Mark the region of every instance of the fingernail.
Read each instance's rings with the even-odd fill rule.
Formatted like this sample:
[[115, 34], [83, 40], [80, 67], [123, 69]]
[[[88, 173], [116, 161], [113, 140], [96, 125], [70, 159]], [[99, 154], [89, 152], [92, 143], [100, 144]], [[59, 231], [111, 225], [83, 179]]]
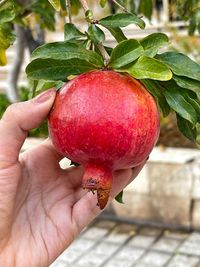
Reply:
[[53, 88], [48, 90], [44, 92], [43, 92], [34, 98], [34, 102], [39, 103], [43, 103], [45, 102], [52, 97], [52, 96], [55, 92], [55, 91]]

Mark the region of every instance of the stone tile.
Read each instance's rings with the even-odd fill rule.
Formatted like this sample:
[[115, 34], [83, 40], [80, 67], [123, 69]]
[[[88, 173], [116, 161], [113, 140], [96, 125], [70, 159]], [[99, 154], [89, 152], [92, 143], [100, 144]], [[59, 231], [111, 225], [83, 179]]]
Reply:
[[76, 240], [76, 241], [71, 244], [71, 246], [65, 251], [72, 250], [77, 250], [83, 252], [86, 250], [87, 250], [93, 246], [94, 246], [96, 242], [92, 240], [88, 240], [83, 238], [84, 237], [80, 237], [80, 238]]
[[181, 231], [180, 231], [164, 230], [163, 235], [165, 237], [172, 238], [178, 240], [182, 240], [186, 239], [189, 235], [189, 233]]
[[156, 252], [151, 251], [147, 253], [140, 261], [143, 263], [148, 264], [149, 267], [151, 266], [154, 267], [161, 267], [165, 265], [170, 258], [172, 256], [169, 254], [167, 254]]
[[180, 247], [178, 250], [179, 253], [187, 254], [189, 255], [200, 256], [200, 233], [194, 232], [184, 241], [184, 242]]
[[117, 225], [115, 229], [116, 230], [120, 233], [126, 233], [130, 235], [135, 235], [137, 230], [138, 230], [138, 226], [131, 224], [121, 223]]
[[139, 232], [139, 234], [143, 235], [152, 236], [156, 236], [156, 237], [160, 235], [161, 234], [163, 230], [158, 228], [148, 227], [142, 227]]
[[108, 256], [109, 256], [115, 252], [119, 247], [121, 245], [117, 244], [114, 244], [103, 241], [94, 248], [95, 252], [96, 253], [100, 255], [102, 254]]
[[67, 263], [71, 263], [78, 259], [81, 255], [87, 251], [95, 245], [95, 243], [94, 241], [81, 238], [80, 238], [73, 242], [72, 245], [59, 256], [59, 259], [62, 260]]
[[108, 261], [103, 267], [132, 267], [133, 265], [133, 264], [129, 259], [117, 260], [119, 259], [115, 260], [117, 259], [112, 259]]
[[107, 234], [108, 234], [109, 230], [109, 229], [100, 228], [96, 227], [91, 227], [93, 228], [90, 228], [83, 233], [82, 236], [85, 238], [94, 240], [98, 240], [102, 238]]
[[136, 267], [153, 267], [148, 264], [140, 262], [139, 262], [135, 265], [133, 266]]
[[131, 246], [143, 248], [148, 248], [150, 247], [157, 237], [155, 236], [148, 236], [138, 235], [134, 237], [128, 242], [129, 247], [130, 246]]
[[145, 249], [142, 249], [129, 246], [125, 245], [127, 246], [124, 246], [124, 247], [120, 249], [120, 251], [115, 254], [115, 258], [121, 260], [128, 259], [133, 263], [134, 263], [145, 253]]
[[54, 263], [49, 266], [50, 267], [71, 267], [72, 265], [71, 264], [61, 260], [56, 260]]
[[199, 258], [197, 257], [192, 257], [184, 255], [175, 255], [167, 266], [168, 267], [197, 267], [197, 263], [199, 262]]
[[114, 228], [112, 227], [116, 226], [116, 222], [111, 221], [107, 220], [99, 220], [101, 221], [97, 221], [95, 224], [95, 227], [109, 229]]
[[95, 252], [95, 250], [93, 250], [89, 252], [88, 253], [83, 255], [77, 262], [73, 264], [73, 266], [80, 265], [90, 267], [90, 266], [93, 267], [98, 267], [102, 265], [105, 260], [106, 260], [107, 256], [102, 254], [100, 255]]
[[181, 242], [182, 241], [173, 239], [165, 238], [160, 238], [151, 248], [152, 250], [156, 250], [165, 252], [169, 252], [170, 253], [175, 252], [178, 247], [181, 243]]
[[130, 236], [129, 234], [125, 233], [118, 233], [118, 232], [114, 230], [104, 239], [106, 242], [119, 243], [117, 244], [122, 244], [128, 240]]

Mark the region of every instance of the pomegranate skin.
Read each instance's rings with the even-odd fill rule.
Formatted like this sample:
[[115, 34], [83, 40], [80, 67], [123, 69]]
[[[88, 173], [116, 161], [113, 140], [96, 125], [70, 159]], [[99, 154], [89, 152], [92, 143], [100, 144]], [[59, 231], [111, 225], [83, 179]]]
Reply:
[[[159, 134], [159, 113], [155, 102], [153, 98], [140, 82], [127, 75], [123, 75], [113, 71], [97, 70], [80, 75], [63, 86], [58, 92], [52, 109], [49, 116], [49, 133], [54, 145], [59, 152], [71, 160], [85, 166], [85, 174], [83, 178], [83, 187], [93, 190], [97, 190], [98, 202], [102, 209], [107, 202], [112, 181], [112, 172], [115, 170], [128, 168], [137, 166], [147, 158], [156, 142]], [[104, 191], [100, 191], [100, 188], [106, 191], [104, 200]]]

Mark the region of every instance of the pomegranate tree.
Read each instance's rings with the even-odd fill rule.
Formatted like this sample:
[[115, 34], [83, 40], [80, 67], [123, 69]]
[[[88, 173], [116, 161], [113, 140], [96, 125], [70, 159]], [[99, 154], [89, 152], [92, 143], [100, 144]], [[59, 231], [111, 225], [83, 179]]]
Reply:
[[[159, 116], [166, 117], [172, 112], [176, 113], [177, 124], [181, 132], [189, 139], [196, 141], [198, 125], [200, 121], [200, 66], [184, 54], [172, 51], [159, 52], [161, 47], [168, 45], [168, 35], [161, 33], [153, 33], [140, 40], [128, 39], [123, 33], [122, 28], [133, 24], [144, 30], [145, 24], [143, 19], [120, 4], [118, 0], [112, 1], [123, 12], [98, 19], [94, 18], [93, 14], [88, 5], [86, 0], [79, 0], [85, 12], [85, 17], [88, 27], [85, 31], [79, 29], [71, 22], [70, 0], [67, 0], [67, 10], [62, 14], [69, 14], [69, 22], [64, 25], [64, 41], [49, 43], [37, 48], [32, 54], [32, 60], [26, 69], [27, 74], [34, 82], [34, 93], [55, 86], [58, 90], [54, 106], [49, 116], [49, 132], [55, 146], [58, 151], [73, 161], [84, 166], [83, 187], [92, 191], [97, 191], [98, 204], [102, 210], [107, 203], [112, 184], [113, 172], [116, 170], [134, 167], [141, 163], [147, 158], [156, 142], [159, 132]], [[117, 42], [113, 48], [105, 45], [105, 36], [104, 29], [110, 32]], [[59, 9], [63, 9], [63, 1], [49, 1]], [[108, 1], [100, 0], [101, 7], [105, 6]]]

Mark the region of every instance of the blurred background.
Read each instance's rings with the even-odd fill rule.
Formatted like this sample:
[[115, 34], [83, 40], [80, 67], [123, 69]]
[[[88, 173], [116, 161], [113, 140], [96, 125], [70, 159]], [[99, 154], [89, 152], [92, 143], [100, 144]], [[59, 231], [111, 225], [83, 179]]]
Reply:
[[[87, 267], [94, 267], [99, 266], [104, 267], [160, 267], [164, 266], [173, 267], [200, 267], [200, 156], [199, 145], [185, 138], [177, 129], [175, 116], [171, 115], [166, 118], [161, 118], [161, 133], [157, 145], [150, 156], [148, 162], [137, 179], [125, 189], [123, 198], [124, 204], [113, 202], [81, 235], [72, 245], [52, 266], [60, 267], [64, 266]], [[26, 77], [25, 68], [29, 62], [31, 52], [38, 46], [46, 42], [63, 40], [63, 28], [67, 20], [61, 13], [56, 13], [48, 1], [19, 1], [24, 7], [24, 12], [28, 12], [24, 24], [13, 23], [12, 27], [16, 35], [16, 39], [6, 52], [7, 58], [7, 64], [0, 67], [0, 119], [7, 106], [14, 102], [24, 101], [31, 97], [34, 86], [33, 82], [28, 81]], [[173, 0], [135, 1], [118, 1], [128, 9], [136, 11], [143, 16], [146, 23], [146, 29], [142, 30], [133, 25], [127, 27], [123, 30], [127, 37], [140, 39], [151, 33], [160, 32], [167, 34], [170, 40], [170, 49], [185, 53], [194, 60], [200, 63], [200, 4], [198, 0], [177, 1]], [[104, 8], [100, 8], [99, 1], [89, 0], [89, 4], [94, 13], [94, 17], [98, 19], [106, 15], [118, 13], [119, 7], [112, 1], [108, 1]], [[39, 143], [48, 136], [46, 121], [40, 128], [31, 130], [22, 150], [23, 151]], [[86, 26], [78, 0], [72, 1], [73, 21], [82, 31]], [[107, 31], [106, 44], [114, 47], [115, 41]], [[61, 166], [66, 167], [68, 163], [63, 162]], [[197, 138], [200, 140], [200, 130]]]

